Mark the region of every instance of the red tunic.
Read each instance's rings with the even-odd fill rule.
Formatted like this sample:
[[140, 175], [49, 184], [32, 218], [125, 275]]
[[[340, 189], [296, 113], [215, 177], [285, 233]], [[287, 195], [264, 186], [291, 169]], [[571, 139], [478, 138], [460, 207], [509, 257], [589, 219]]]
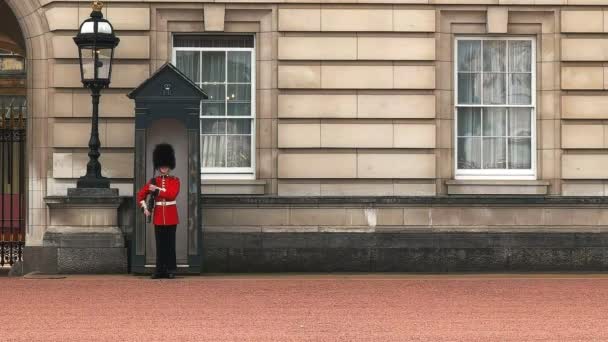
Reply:
[[[178, 212], [177, 207], [174, 203], [179, 192], [180, 188], [180, 182], [177, 177], [169, 176], [156, 176], [156, 185], [161, 189], [156, 197], [156, 204], [153, 213], [153, 221], [154, 225], [175, 225], [179, 224]], [[148, 189], [152, 182], [148, 181], [139, 191], [137, 194], [137, 203], [140, 208], [146, 205], [146, 198], [152, 192]]]

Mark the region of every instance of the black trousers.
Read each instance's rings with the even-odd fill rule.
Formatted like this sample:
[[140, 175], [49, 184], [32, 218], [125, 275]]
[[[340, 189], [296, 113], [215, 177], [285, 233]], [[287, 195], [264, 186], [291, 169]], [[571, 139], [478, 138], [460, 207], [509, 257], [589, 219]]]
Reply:
[[156, 254], [156, 272], [161, 274], [175, 271], [177, 267], [176, 264], [176, 225], [164, 225], [162, 226], [155, 226]]

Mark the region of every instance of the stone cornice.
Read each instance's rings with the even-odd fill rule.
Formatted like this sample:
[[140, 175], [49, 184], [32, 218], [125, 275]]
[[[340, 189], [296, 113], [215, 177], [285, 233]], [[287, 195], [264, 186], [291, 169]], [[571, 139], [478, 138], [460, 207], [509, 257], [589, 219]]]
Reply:
[[204, 208], [207, 204], [211, 206], [219, 205], [269, 206], [273, 205], [280, 206], [302, 205], [309, 206], [343, 206], [347, 205], [382, 206], [404, 205], [409, 206], [423, 205], [452, 206], [493, 206], [497, 205], [518, 206], [597, 206], [603, 207], [608, 206], [608, 197], [577, 197], [555, 196], [440, 196], [418, 197], [351, 197], [347, 196], [341, 197], [293, 197], [271, 196], [203, 196], [201, 203]]
[[[251, 2], [240, 0], [222, 0], [212, 1], [190, 0], [167, 0], [163, 1], [159, 0], [133, 0], [131, 1], [109, 1], [105, 4], [111, 6], [117, 3], [122, 5], [127, 4], [139, 5], [164, 4], [162, 5], [179, 4], [224, 3], [237, 3], [241, 4], [246, 3], [250, 4], [271, 3], [278, 3], [276, 4], [288, 3], [292, 5], [315, 4], [369, 4], [421, 5], [452, 5], [456, 6], [461, 5], [478, 5], [501, 6], [608, 6], [608, 0], [391, 0], [361, 0], [349, 2], [345, 2], [342, 0], [312, 0], [302, 1], [301, 3], [290, 0], [258, 0]], [[45, 6], [58, 3], [82, 3], [82, 0], [40, 0], [41, 6]]]

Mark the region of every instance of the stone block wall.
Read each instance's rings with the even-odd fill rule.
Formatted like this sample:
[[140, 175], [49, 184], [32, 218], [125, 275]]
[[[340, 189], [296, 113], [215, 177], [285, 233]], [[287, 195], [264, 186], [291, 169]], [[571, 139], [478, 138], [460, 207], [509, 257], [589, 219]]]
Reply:
[[278, 44], [278, 84], [280, 91], [278, 98], [278, 146], [280, 150], [277, 162], [279, 180], [277, 194], [283, 196], [391, 195], [435, 195], [436, 159], [436, 101], [434, 91], [436, 87], [436, 11], [431, 7], [403, 7], [360, 5], [280, 5], [278, 12], [278, 29], [280, 33]]
[[608, 41], [604, 35], [608, 27], [604, 22], [606, 14], [606, 8], [579, 8], [561, 11], [561, 31], [562, 35], [561, 48], [561, 83], [562, 95], [561, 100], [563, 120], [561, 124], [562, 176], [564, 180], [563, 195], [594, 195], [605, 196], [605, 175], [603, 171], [606, 160], [604, 136], [605, 125], [602, 120], [606, 118], [606, 107], [602, 105], [605, 97], [605, 73], [604, 64], [608, 59]]

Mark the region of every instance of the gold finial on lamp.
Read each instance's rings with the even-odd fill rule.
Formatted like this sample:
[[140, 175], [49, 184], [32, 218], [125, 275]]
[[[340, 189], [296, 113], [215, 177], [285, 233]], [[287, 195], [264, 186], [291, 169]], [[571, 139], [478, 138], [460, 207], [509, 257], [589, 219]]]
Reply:
[[100, 1], [93, 1], [92, 6], [93, 11], [100, 12], [102, 12], [101, 11], [103, 7], [103, 3]]

